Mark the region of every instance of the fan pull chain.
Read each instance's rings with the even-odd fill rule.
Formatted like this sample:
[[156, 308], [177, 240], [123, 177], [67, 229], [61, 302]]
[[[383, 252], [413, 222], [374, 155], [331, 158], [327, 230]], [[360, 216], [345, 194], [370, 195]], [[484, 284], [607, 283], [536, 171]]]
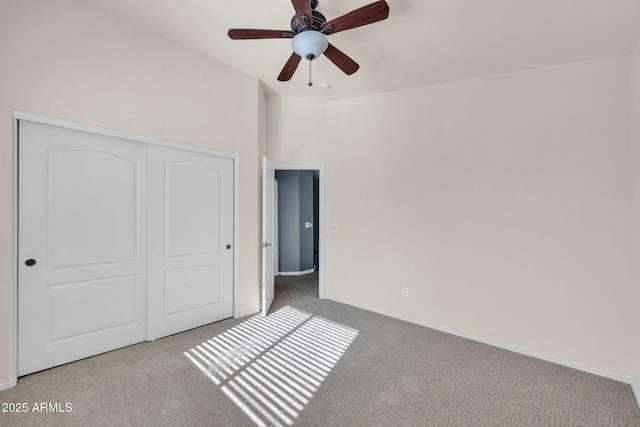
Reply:
[[308, 86], [313, 86], [312, 77], [312, 60], [309, 60], [309, 81]]

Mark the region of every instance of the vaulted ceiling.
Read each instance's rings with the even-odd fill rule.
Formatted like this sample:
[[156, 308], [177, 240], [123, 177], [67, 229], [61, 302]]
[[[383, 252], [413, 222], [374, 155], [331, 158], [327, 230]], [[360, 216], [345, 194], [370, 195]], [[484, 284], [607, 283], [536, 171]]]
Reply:
[[[346, 76], [324, 56], [313, 63], [314, 87], [308, 87], [308, 63], [302, 62], [290, 82], [278, 82], [277, 77], [291, 53], [291, 40], [282, 39], [234, 41], [227, 37], [228, 28], [259, 28], [288, 30], [294, 11], [290, 0], [86, 0], [144, 27], [259, 79], [270, 91], [284, 95], [327, 100], [341, 99], [573, 62], [631, 54], [640, 33], [640, 0], [387, 0], [391, 13], [387, 20], [329, 36], [329, 41], [362, 66], [354, 75]], [[331, 19], [373, 2], [373, 0], [319, 0], [318, 10]], [[321, 89], [319, 83], [331, 84], [332, 90]]]

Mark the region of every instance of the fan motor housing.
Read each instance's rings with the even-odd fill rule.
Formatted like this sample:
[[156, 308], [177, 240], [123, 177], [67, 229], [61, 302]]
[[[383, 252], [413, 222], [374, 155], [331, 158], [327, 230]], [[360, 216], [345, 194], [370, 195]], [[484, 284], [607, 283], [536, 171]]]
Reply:
[[[316, 10], [312, 10], [313, 24], [308, 27], [304, 24], [299, 22], [297, 15], [294, 15], [291, 20], [291, 30], [297, 34], [301, 32], [310, 30], [321, 31], [321, 25], [327, 21], [326, 17], [323, 14]], [[313, 7], [313, 0], [312, 5]]]

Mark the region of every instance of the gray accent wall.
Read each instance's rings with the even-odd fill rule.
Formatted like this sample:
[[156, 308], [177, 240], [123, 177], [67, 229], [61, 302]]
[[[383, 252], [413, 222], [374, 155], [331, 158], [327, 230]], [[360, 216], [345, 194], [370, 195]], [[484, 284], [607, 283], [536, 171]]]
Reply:
[[313, 171], [299, 171], [300, 207], [300, 271], [313, 269], [314, 265], [313, 259], [314, 249], [314, 235], [315, 223], [312, 228], [305, 228], [305, 222], [314, 223], [313, 210]]
[[314, 236], [314, 264], [317, 270], [319, 267], [319, 222], [320, 224], [319, 217], [319, 171], [315, 170], [317, 171], [313, 171], [313, 222], [314, 226], [313, 230]]
[[298, 171], [276, 171], [275, 175], [278, 182], [278, 247], [279, 271], [291, 272], [292, 271], [300, 271], [300, 247], [299, 225], [300, 221], [299, 202], [300, 196]]
[[[317, 227], [314, 210], [318, 210], [314, 202], [316, 198], [314, 190], [314, 171], [285, 171], [277, 170], [275, 174], [278, 181], [278, 247], [279, 271], [286, 272], [298, 272], [314, 269], [314, 257], [316, 245], [315, 231]], [[313, 222], [313, 228], [305, 228], [305, 222]]]

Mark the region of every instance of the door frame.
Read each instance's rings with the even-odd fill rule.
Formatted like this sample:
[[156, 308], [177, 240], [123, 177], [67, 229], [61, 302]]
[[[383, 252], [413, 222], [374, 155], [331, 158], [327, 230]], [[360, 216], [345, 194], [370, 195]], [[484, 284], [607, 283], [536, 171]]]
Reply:
[[18, 291], [18, 218], [19, 184], [18, 180], [19, 172], [18, 168], [19, 146], [19, 121], [27, 121], [107, 136], [125, 139], [138, 142], [221, 157], [233, 160], [233, 201], [234, 205], [232, 242], [233, 248], [233, 316], [239, 313], [237, 305], [239, 301], [235, 298], [238, 294], [239, 256], [238, 246], [239, 241], [239, 154], [220, 151], [208, 148], [165, 140], [118, 130], [31, 113], [13, 110], [14, 132], [14, 195], [13, 199], [14, 207], [13, 236], [14, 242], [13, 254], [14, 260], [13, 265], [14, 311], [13, 316], [14, 328], [14, 379], [7, 388], [17, 385], [18, 361], [18, 305], [17, 301]]
[[280, 275], [279, 266], [278, 246], [279, 242], [278, 235], [278, 217], [279, 213], [278, 204], [278, 190], [279, 192], [278, 180], [274, 177], [274, 213], [274, 274], [276, 277]]
[[[318, 206], [319, 214], [319, 224], [317, 225], [319, 228], [319, 249], [318, 260], [319, 266], [318, 270], [319, 274], [319, 299], [325, 299], [325, 285], [324, 280], [325, 270], [324, 243], [325, 229], [324, 222], [325, 178], [325, 172], [324, 165], [318, 164], [302, 164], [280, 163], [273, 163], [274, 170], [302, 170], [319, 171], [319, 202]], [[275, 249], [278, 250], [277, 246]]]
[[[261, 280], [260, 311], [263, 316], [267, 316], [274, 299], [275, 293], [275, 286], [274, 255], [277, 250], [274, 239], [275, 227], [275, 182], [276, 184], [275, 171], [273, 165], [267, 156], [262, 156], [262, 171], [261, 176], [262, 180], [261, 227]], [[272, 298], [267, 302], [269, 294]]]

